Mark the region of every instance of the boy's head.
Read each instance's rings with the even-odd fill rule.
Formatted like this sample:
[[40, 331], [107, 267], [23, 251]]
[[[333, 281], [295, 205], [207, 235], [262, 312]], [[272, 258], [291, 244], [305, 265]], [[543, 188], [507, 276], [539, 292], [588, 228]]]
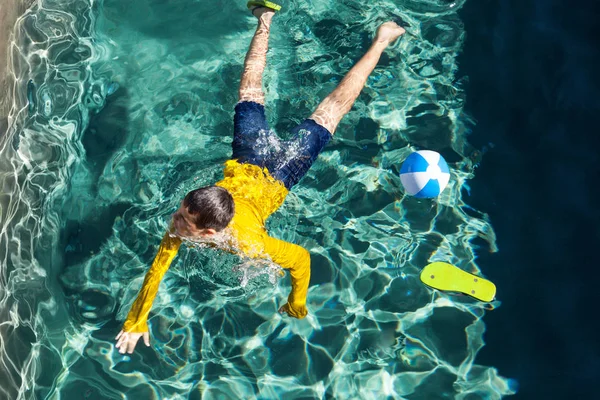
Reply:
[[208, 186], [191, 191], [187, 194], [182, 202], [180, 207], [173, 216], [173, 225], [177, 234], [181, 236], [188, 237], [209, 236], [225, 229], [233, 217], [234, 213], [234, 202], [232, 196], [226, 189], [216, 186]]

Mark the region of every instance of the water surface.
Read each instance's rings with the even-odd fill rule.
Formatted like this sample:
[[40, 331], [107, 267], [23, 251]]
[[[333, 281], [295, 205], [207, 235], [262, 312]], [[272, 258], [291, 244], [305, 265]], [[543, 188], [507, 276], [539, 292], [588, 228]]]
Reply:
[[[269, 123], [282, 136], [315, 108], [366, 50], [378, 24], [394, 17], [406, 23], [408, 34], [383, 56], [359, 99], [318, 161], [267, 223], [271, 235], [300, 244], [312, 253], [312, 276], [308, 299], [310, 316], [303, 320], [282, 318], [275, 313], [289, 292], [289, 277], [273, 283], [262, 273], [242, 286], [236, 257], [205, 249], [183, 248], [163, 281], [151, 315], [152, 348], [139, 347], [131, 357], [115, 352], [113, 339], [141, 284], [172, 213], [187, 190], [216, 182], [231, 152], [232, 118], [244, 56], [255, 26], [243, 3], [213, 2], [211, 7], [195, 1], [41, 1], [19, 20], [13, 66], [19, 84], [0, 157], [3, 177], [2, 226], [3, 331], [2, 358], [12, 379], [3, 391], [9, 398], [68, 398], [82, 394], [87, 398], [208, 398], [473, 399], [498, 399], [515, 391], [515, 383], [497, 374], [495, 367], [477, 364], [474, 358], [483, 345], [484, 314], [501, 303], [486, 304], [430, 290], [419, 282], [418, 273], [428, 262], [442, 260], [479, 274], [476, 253], [497, 251], [494, 232], [485, 213], [472, 208], [462, 200], [483, 153], [466, 140], [473, 123], [463, 111], [465, 96], [456, 61], [466, 33], [457, 12], [465, 1], [378, 2], [377, 6], [357, 2], [287, 2], [274, 22], [265, 85]], [[398, 174], [401, 163], [411, 151], [423, 148], [440, 151], [451, 165], [452, 183], [436, 201], [404, 197]]]

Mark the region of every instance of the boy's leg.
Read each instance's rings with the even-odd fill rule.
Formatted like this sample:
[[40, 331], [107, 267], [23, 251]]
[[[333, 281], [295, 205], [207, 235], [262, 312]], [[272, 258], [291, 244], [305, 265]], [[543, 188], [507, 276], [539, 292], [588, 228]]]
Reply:
[[264, 108], [265, 97], [262, 88], [262, 77], [266, 64], [270, 26], [274, 11], [263, 6], [252, 10], [253, 14], [258, 20], [258, 25], [246, 56], [239, 91], [239, 101], [235, 108], [234, 125], [234, 139], [232, 143], [232, 159], [236, 159], [242, 163], [250, 163], [264, 167], [264, 159], [261, 152], [256, 150], [258, 138], [265, 132], [269, 131]]
[[264, 105], [265, 99], [262, 87], [262, 77], [266, 64], [266, 59], [271, 21], [275, 11], [264, 7], [253, 9], [253, 14], [258, 20], [258, 25], [245, 59], [244, 66], [239, 91], [239, 101], [252, 101]]
[[289, 142], [294, 150], [288, 152], [289, 159], [270, 170], [274, 178], [280, 180], [289, 189], [299, 181], [306, 173], [330, 139], [342, 117], [349, 111], [365, 84], [368, 77], [376, 65], [382, 53], [388, 45], [405, 32], [403, 28], [392, 22], [387, 22], [380, 26], [372, 45], [365, 55], [359, 61], [347, 74], [335, 90], [325, 99], [321, 103], [311, 116], [292, 131], [297, 137]]
[[360, 93], [365, 84], [368, 77], [375, 67], [381, 55], [388, 45], [405, 32], [404, 29], [393, 22], [386, 22], [379, 27], [373, 43], [367, 52], [353, 67], [346, 75], [336, 89], [320, 103], [316, 110], [309, 118], [326, 128], [333, 135], [338, 124], [344, 115], [349, 112], [354, 102]]

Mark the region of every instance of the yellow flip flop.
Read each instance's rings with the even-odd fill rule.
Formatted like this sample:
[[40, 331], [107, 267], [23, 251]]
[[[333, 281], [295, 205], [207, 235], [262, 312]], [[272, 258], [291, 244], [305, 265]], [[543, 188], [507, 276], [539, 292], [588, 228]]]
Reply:
[[281, 5], [277, 4], [273, 2], [263, 0], [263, 1], [258, 0], [260, 1], [248, 1], [247, 6], [247, 8], [251, 9], [257, 7], [264, 7], [272, 9], [276, 11], [278, 11], [281, 9]]
[[496, 286], [490, 281], [472, 274], [466, 272], [457, 267], [447, 263], [441, 262], [435, 262], [426, 266], [421, 273], [420, 278], [423, 283], [435, 289], [443, 291], [460, 292], [481, 301], [489, 302], [494, 299], [496, 292]]

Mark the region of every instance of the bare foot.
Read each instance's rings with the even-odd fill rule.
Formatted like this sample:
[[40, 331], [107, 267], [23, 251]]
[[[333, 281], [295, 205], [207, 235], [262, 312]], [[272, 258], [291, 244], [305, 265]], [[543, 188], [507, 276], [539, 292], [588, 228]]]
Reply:
[[261, 22], [267, 25], [270, 25], [275, 12], [274, 10], [266, 7], [256, 7], [252, 9], [251, 10], [252, 14]]
[[401, 27], [394, 22], [389, 21], [384, 23], [378, 28], [375, 40], [377, 42], [389, 44], [395, 40], [400, 36], [405, 33], [405, 29]]

